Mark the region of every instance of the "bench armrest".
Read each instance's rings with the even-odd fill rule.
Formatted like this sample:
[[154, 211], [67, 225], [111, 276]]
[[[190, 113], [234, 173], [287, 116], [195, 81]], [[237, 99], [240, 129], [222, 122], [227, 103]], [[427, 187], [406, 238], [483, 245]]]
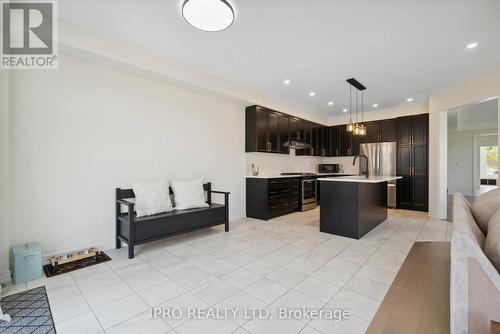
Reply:
[[122, 199], [117, 199], [116, 202], [122, 204], [126, 206], [134, 206], [135, 204], [129, 201]]
[[219, 191], [211, 190], [210, 192], [212, 193], [225, 194], [229, 195], [231, 193], [229, 192]]

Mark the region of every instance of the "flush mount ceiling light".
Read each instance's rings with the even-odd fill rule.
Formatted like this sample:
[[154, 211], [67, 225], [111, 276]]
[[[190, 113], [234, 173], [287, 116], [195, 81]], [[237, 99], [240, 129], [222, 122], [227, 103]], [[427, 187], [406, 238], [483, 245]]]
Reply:
[[468, 50], [469, 49], [473, 49], [477, 47], [478, 45], [478, 43], [476, 42], [472, 42], [474, 43], [471, 43], [466, 46]]
[[234, 21], [234, 12], [232, 6], [225, 0], [185, 0], [182, 7], [182, 14], [185, 20], [192, 26], [203, 31], [214, 32], [223, 30], [231, 26]]
[[407, 102], [411, 102], [415, 100], [411, 97], [409, 98], [407, 98]]
[[310, 92], [309, 95], [311, 97], [313, 97], [317, 94], [314, 92]]
[[329, 107], [330, 106], [333, 106], [334, 102], [332, 101], [328, 102]]
[[377, 108], [378, 107], [378, 103], [377, 105], [376, 103], [372, 105], [373, 108]]
[[345, 108], [346, 109], [341, 110], [345, 113], [349, 110]]
[[289, 85], [291, 82], [291, 80], [287, 79], [286, 80], [285, 79], [283, 83], [286, 85]]

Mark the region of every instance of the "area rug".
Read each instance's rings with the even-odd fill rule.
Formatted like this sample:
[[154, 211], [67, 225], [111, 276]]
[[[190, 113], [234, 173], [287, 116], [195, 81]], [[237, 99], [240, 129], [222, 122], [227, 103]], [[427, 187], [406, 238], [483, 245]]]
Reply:
[[10, 315], [12, 319], [11, 322], [0, 322], [0, 333], [12, 334], [17, 333], [55, 334], [56, 333], [52, 316], [46, 292], [45, 287], [39, 287], [28, 291], [6, 296], [1, 298], [0, 302], [3, 312]]
[[111, 258], [100, 250], [99, 254], [94, 257], [87, 258], [78, 260], [64, 264], [59, 265], [56, 270], [51, 264], [44, 265], [43, 268], [44, 273], [47, 278], [59, 275], [87, 267], [106, 262], [111, 260]]

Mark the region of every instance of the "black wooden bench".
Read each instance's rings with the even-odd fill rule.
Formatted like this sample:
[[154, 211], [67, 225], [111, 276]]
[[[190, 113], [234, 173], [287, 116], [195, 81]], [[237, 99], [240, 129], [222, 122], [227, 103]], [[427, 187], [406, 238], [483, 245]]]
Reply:
[[[134, 208], [135, 204], [128, 200], [136, 197], [132, 189], [116, 189], [116, 249], [121, 248], [122, 241], [128, 244], [128, 255], [129, 259], [134, 258], [134, 246], [140, 244], [188, 232], [219, 225], [225, 224], [225, 231], [229, 232], [229, 192], [215, 191], [211, 189], [211, 182], [202, 185], [207, 194], [207, 203], [210, 207], [181, 210], [174, 210], [170, 212], [137, 218]], [[224, 204], [212, 203], [212, 194], [224, 194]], [[128, 208], [128, 212], [122, 212], [122, 205]], [[170, 194], [173, 194], [172, 189], [170, 189]]]

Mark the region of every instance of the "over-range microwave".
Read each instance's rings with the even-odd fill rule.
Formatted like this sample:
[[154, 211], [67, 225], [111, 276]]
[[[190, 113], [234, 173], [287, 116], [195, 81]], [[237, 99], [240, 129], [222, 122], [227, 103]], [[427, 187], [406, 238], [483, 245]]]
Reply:
[[339, 164], [319, 164], [319, 173], [339, 173], [340, 169]]

